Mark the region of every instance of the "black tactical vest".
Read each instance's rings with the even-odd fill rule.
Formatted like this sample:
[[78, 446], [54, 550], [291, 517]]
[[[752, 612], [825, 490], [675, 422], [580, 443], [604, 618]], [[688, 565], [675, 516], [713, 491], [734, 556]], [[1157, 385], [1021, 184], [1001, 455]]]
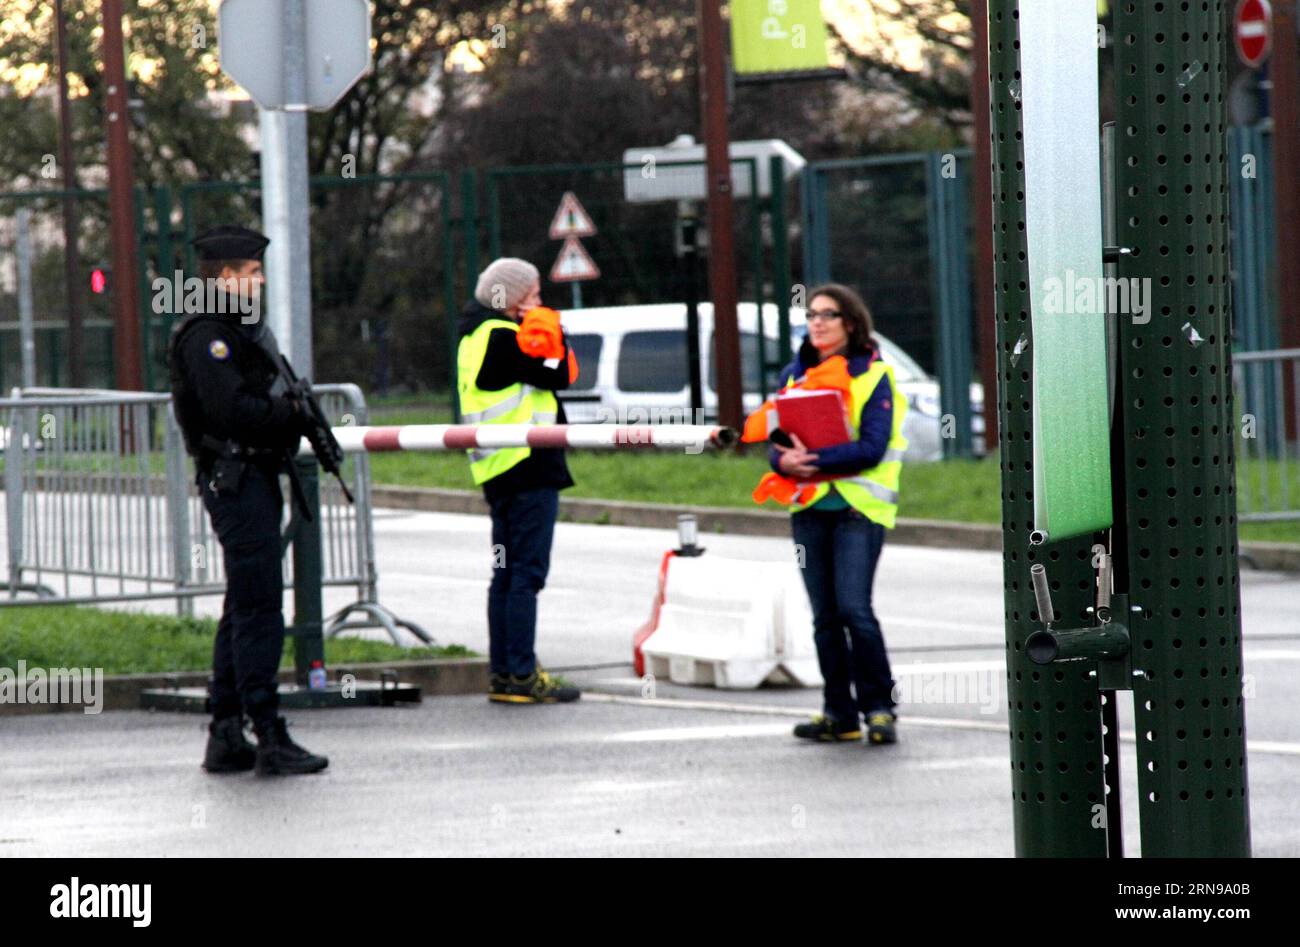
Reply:
[[204, 392], [194, 390], [192, 380], [187, 378], [182, 366], [181, 347], [190, 331], [205, 321], [215, 322], [227, 330], [224, 334], [231, 351], [229, 361], [243, 376], [245, 386], [250, 393], [269, 395], [280, 383], [280, 370], [271, 352], [275, 347], [274, 336], [263, 326], [259, 325], [260, 333], [267, 341], [261, 345], [236, 318], [228, 314], [197, 313], [189, 315], [175, 324], [168, 346], [168, 363], [174, 410], [189, 455], [202, 459], [210, 452], [201, 447], [204, 434], [224, 440], [233, 437], [233, 432], [218, 431], [203, 410]]

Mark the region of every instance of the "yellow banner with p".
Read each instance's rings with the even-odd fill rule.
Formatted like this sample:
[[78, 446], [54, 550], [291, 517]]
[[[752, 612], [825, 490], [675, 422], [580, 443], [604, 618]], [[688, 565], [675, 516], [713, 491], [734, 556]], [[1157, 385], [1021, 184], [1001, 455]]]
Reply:
[[734, 71], [737, 75], [822, 70], [828, 68], [826, 24], [822, 16], [820, 0], [731, 0], [729, 7]]

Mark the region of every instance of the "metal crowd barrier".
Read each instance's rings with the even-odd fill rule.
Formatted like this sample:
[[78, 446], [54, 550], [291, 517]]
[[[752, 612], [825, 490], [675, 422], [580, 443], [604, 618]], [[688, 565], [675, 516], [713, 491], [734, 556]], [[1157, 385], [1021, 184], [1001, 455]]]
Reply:
[[[7, 566], [0, 607], [33, 604], [94, 604], [175, 598], [178, 614], [191, 614], [194, 597], [224, 593], [224, 572], [220, 549], [206, 514], [168, 395], [83, 389], [15, 388], [8, 399], [0, 399], [0, 447], [3, 451]], [[346, 629], [380, 627], [401, 644], [400, 627], [426, 642], [434, 640], [420, 625], [398, 618], [378, 602], [368, 456], [350, 455], [341, 471], [357, 502], [350, 506], [334, 478], [322, 478], [320, 494], [324, 586], [356, 587], [358, 597], [326, 621], [325, 634], [332, 635]], [[354, 384], [315, 385], [323, 409], [334, 425], [366, 424], [365, 398]], [[285, 584], [293, 583], [291, 560], [285, 559]], [[286, 490], [286, 521], [292, 507]]]
[[1300, 348], [1232, 354], [1239, 431], [1237, 458], [1238, 492], [1238, 520], [1244, 522], [1268, 522], [1300, 519]]

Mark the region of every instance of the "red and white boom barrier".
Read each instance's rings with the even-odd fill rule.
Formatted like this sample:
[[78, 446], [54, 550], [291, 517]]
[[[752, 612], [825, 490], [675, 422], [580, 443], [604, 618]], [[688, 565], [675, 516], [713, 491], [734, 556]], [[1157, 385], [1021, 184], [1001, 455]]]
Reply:
[[[333, 427], [333, 433], [345, 453], [405, 451], [448, 451], [473, 449], [486, 450], [514, 447], [595, 449], [599, 450], [650, 449], [699, 452], [707, 448], [724, 448], [736, 444], [737, 434], [733, 428], [704, 425], [621, 425], [599, 424], [541, 425], [481, 424], [477, 425], [412, 425], [383, 427], [347, 426]], [[311, 451], [304, 440], [303, 452]]]

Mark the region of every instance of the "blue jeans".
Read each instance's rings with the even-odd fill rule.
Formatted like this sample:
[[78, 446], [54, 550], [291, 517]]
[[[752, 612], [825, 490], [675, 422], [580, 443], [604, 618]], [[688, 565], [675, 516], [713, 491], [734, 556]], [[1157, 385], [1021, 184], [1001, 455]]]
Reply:
[[884, 540], [884, 527], [851, 508], [837, 511], [804, 510], [791, 516], [794, 542], [803, 548], [803, 577], [813, 613], [815, 642], [824, 683], [824, 715], [843, 724], [857, 722], [859, 712], [894, 711], [892, 674], [881, 630], [872, 607], [872, 589], [875, 571]]
[[544, 587], [548, 571], [559, 498], [558, 489], [540, 488], [501, 497], [491, 503], [493, 555], [493, 573], [488, 596], [488, 619], [490, 643], [490, 671], [497, 674], [532, 675], [537, 663], [534, 651], [538, 592]]

